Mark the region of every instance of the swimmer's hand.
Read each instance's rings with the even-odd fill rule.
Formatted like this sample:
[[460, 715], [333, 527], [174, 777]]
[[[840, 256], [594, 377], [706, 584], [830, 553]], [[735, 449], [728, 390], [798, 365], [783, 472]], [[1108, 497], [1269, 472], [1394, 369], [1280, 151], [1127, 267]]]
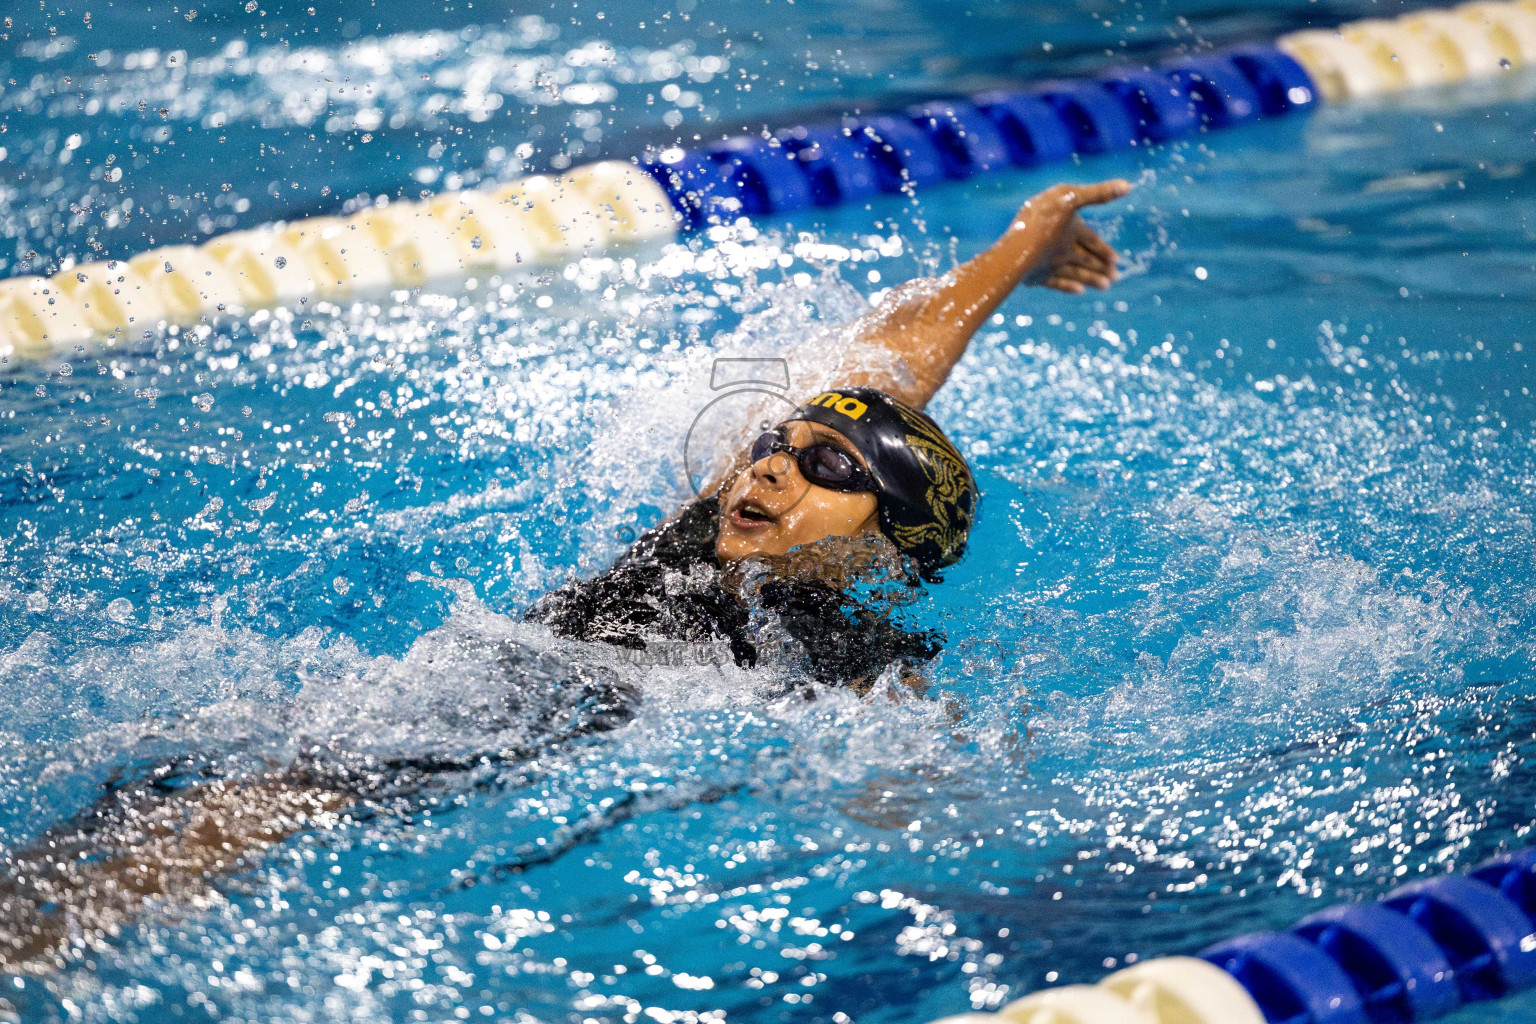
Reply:
[[1057, 185], [1045, 190], [1024, 203], [1009, 230], [1030, 234], [1037, 259], [1024, 278], [1024, 283], [1040, 285], [1071, 294], [1083, 294], [1087, 287], [1106, 289], [1118, 279], [1117, 254], [1077, 213], [1084, 207], [1106, 203], [1121, 198], [1131, 190], [1131, 184], [1121, 178], [1088, 185]]

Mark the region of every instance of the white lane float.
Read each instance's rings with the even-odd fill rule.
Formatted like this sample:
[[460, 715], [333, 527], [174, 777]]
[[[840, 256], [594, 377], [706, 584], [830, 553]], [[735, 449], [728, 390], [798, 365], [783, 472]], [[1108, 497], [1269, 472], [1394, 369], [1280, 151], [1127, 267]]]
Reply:
[[204, 317], [227, 312], [239, 312], [243, 307], [243, 296], [236, 277], [203, 246], [181, 245], [151, 250], [128, 261], [130, 268], [157, 291], [167, 310], [167, 319], [180, 324], [194, 323]]
[[1115, 972], [1100, 981], [1098, 986], [1114, 994], [1159, 1024], [1265, 1024], [1263, 1013], [1240, 983], [1224, 971], [1209, 962], [1191, 957], [1174, 956], [1150, 960]]
[[110, 345], [121, 336], [138, 335], [171, 318], [171, 309], [157, 287], [126, 261], [110, 260], [77, 265], [53, 277], [61, 289], [78, 303], [98, 337]]
[[0, 281], [0, 358], [29, 360], [46, 358], [92, 341], [97, 335], [83, 307], [67, 294], [56, 280], [29, 275]]
[[1159, 1024], [1156, 1019], [1103, 988], [1087, 985], [1069, 985], [1038, 991], [1006, 1005], [999, 1012], [1000, 1024]]
[[293, 303], [316, 293], [316, 280], [307, 260], [294, 257], [294, 246], [285, 242], [279, 234], [265, 227], [215, 237], [206, 243], [207, 250], [227, 268], [237, 281], [247, 308], [254, 309]]

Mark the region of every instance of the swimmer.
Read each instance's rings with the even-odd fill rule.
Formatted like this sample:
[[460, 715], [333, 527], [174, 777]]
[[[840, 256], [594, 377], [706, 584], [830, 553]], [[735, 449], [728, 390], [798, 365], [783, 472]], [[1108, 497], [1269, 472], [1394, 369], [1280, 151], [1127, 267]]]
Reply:
[[[1078, 210], [1125, 196], [1131, 185], [1118, 179], [1085, 186], [1057, 185], [1026, 201], [1003, 236], [987, 250], [939, 278], [914, 280], [895, 289], [845, 335], [852, 344], [886, 354], [894, 370], [857, 367], [750, 444], [718, 483], [656, 530], [640, 538], [612, 568], [593, 579], [570, 584], [541, 599], [527, 614], [561, 636], [640, 649], [660, 639], [686, 643], [724, 642], [738, 664], [751, 665], [759, 658], [749, 605], [771, 613], [797, 642], [810, 673], [822, 682], [865, 687], [887, 666], [910, 667], [939, 653], [937, 637], [900, 629], [883, 610], [848, 602], [843, 585], [856, 572], [849, 559], [863, 556], [875, 569], [900, 564], [930, 582], [963, 554], [979, 495], [964, 457], [923, 410], [963, 355], [973, 335], [1019, 283], [1039, 284], [1072, 294], [1109, 287], [1117, 278], [1117, 253], [1078, 216]], [[755, 578], [756, 594], [744, 595], [738, 569], [752, 563], [779, 571]]]
[[[939, 637], [902, 629], [882, 610], [849, 597], [853, 584], [882, 575], [934, 581], [963, 554], [976, 511], [977, 487], [964, 457], [923, 410], [961, 358], [974, 334], [1019, 283], [1039, 284], [1075, 295], [1116, 281], [1116, 252], [1079, 218], [1079, 210], [1125, 196], [1130, 184], [1116, 179], [1090, 186], [1055, 185], [1026, 202], [1002, 237], [987, 250], [941, 277], [907, 282], [851, 327], [849, 339], [888, 353], [897, 369], [854, 368], [751, 443], [701, 497], [637, 541], [613, 567], [591, 580], [572, 582], [537, 602], [526, 615], [560, 636], [638, 650], [663, 642], [723, 645], [742, 666], [759, 661], [766, 615], [800, 646], [806, 669], [821, 682], [864, 688], [889, 667], [907, 671], [938, 654]], [[253, 866], [262, 852], [294, 835], [429, 796], [442, 777], [491, 763], [520, 763], [563, 744], [620, 726], [630, 717], [640, 696], [611, 673], [506, 642], [487, 652], [513, 684], [499, 703], [478, 713], [530, 722], [524, 739], [490, 756], [391, 762], [319, 745], [294, 763], [228, 778], [195, 758], [164, 765], [131, 784], [113, 786], [95, 805], [8, 857], [0, 884], [0, 969], [35, 971], [64, 966], [69, 957], [107, 940], [148, 905], [209, 894], [218, 878]]]

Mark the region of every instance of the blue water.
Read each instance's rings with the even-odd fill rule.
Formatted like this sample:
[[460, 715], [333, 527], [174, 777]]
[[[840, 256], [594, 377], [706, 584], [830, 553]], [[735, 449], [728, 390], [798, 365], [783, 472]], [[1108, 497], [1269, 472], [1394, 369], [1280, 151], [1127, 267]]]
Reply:
[[[293, 837], [243, 873], [84, 942], [59, 970], [0, 981], [2, 1015], [21, 1020], [924, 1021], [1299, 917], [1532, 842], [1536, 474], [1528, 326], [1536, 321], [1536, 79], [1517, 74], [1490, 84], [1320, 112], [1122, 158], [1010, 175], [516, 275], [152, 336], [136, 350], [5, 368], [0, 386], [0, 841], [8, 853], [93, 801], [101, 783], [181, 754], [219, 760], [235, 776], [319, 745], [339, 754], [472, 756], [504, 749], [524, 727], [473, 713], [497, 682], [476, 650], [501, 638], [614, 668], [646, 691], [639, 718], [621, 730], [522, 764], [452, 775], [422, 804]], [[462, 2], [423, 10], [356, 4], [193, 7], [124, 5], [17, 11], [0, 64], [0, 274], [32, 272], [384, 194], [429, 191], [781, 119], [1092, 66], [1117, 52], [1255, 36], [1395, 10], [1374, 4], [1136, 5], [781, 3], [492, 11]], [[795, 668], [636, 667], [519, 624], [520, 610], [571, 574], [595, 572], [687, 496], [682, 446], [717, 355], [786, 356], [805, 382], [835, 355], [829, 329], [885, 287], [980, 250], [1038, 187], [1120, 173], [1139, 181], [1135, 195], [1095, 220], [1128, 255], [1132, 272], [1107, 296], [1018, 293], [980, 336], [931, 411], [972, 458], [985, 497], [969, 557], [910, 612], [949, 637], [929, 697], [774, 699]], [[1530, 998], [1452, 1018], [1514, 1022], [1536, 1010]]]

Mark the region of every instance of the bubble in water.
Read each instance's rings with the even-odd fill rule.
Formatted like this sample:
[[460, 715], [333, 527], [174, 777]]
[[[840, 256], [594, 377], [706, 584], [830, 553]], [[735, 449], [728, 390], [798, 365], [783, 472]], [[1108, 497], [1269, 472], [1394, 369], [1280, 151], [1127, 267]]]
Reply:
[[351, 589], [351, 582], [342, 576], [336, 576], [331, 583], [338, 595], [344, 595]]
[[194, 396], [192, 399], [193, 403], [203, 412], [208, 412], [214, 404], [214, 397], [209, 393], [205, 393]]
[[1499, 63], [1501, 68], [1506, 70], [1510, 69], [1512, 65], [1510, 59], [1506, 58], [1500, 58]]
[[46, 611], [49, 606], [49, 598], [43, 593], [40, 591], [30, 594], [27, 598], [26, 603], [27, 608], [32, 612], [40, 614]]
[[472, 248], [477, 250], [482, 247], [482, 240], [481, 236], [477, 235], [472, 239], [471, 244]]
[[127, 622], [132, 615], [134, 608], [133, 604], [128, 598], [118, 597], [109, 603], [106, 610], [108, 617], [113, 621], [119, 623]]
[[34, 393], [38, 398], [46, 397], [47, 393], [46, 386], [39, 384], [34, 389]]
[[88, 280], [87, 276], [83, 273], [77, 272], [76, 276], [78, 281], [82, 282], [86, 282]]
[[257, 0], [248, 0], [244, 8], [247, 13], [254, 13], [258, 6]]
[[286, 267], [287, 261], [284, 256], [277, 256], [274, 261], [275, 266], [279, 269]]

